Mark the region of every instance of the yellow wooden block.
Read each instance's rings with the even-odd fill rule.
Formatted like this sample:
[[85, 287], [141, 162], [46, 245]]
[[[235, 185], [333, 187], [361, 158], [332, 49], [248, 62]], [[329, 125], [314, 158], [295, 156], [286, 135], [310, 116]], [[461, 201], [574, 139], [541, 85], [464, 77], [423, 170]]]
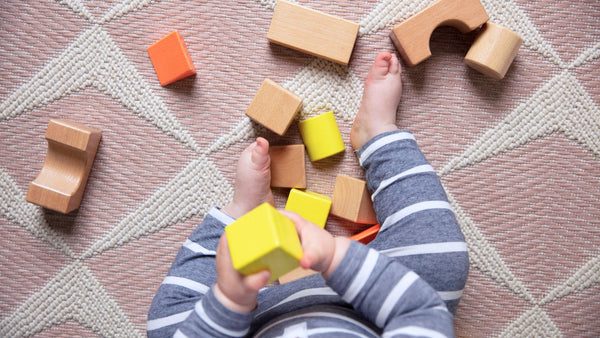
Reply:
[[269, 79], [265, 79], [261, 85], [258, 91], [245, 112], [247, 116], [279, 135], [283, 135], [287, 130], [294, 118], [296, 114], [302, 107], [302, 99], [295, 94]]
[[311, 161], [317, 161], [344, 151], [345, 146], [333, 112], [329, 111], [318, 116], [304, 120], [298, 123], [299, 129], [308, 154]]
[[348, 65], [359, 30], [359, 24], [282, 0], [278, 0], [275, 7], [273, 16], [267, 36], [269, 41], [315, 56], [344, 65]]
[[328, 215], [333, 201], [327, 196], [309, 191], [304, 191], [296, 189], [291, 189], [286, 205], [285, 210], [293, 211], [297, 213], [305, 219], [323, 228], [325, 227]]
[[245, 275], [252, 274], [267, 269], [271, 272], [271, 282], [299, 266], [299, 262], [302, 257], [303, 251], [293, 222], [277, 211], [274, 207], [267, 203], [263, 203], [231, 224], [225, 227], [228, 242], [233, 265], [236, 270]]

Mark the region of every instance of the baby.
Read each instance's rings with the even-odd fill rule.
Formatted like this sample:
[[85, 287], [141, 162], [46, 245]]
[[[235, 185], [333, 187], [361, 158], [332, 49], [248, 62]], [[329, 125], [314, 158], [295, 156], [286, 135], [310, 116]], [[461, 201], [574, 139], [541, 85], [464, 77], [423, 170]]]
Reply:
[[221, 209], [213, 208], [182, 247], [154, 299], [148, 315], [147, 333], [149, 337], [177, 336], [224, 337], [260, 336], [265, 337], [351, 336], [366, 337], [426, 336], [431, 337], [454, 337], [453, 316], [467, 279], [469, 263], [465, 241], [437, 175], [420, 150], [412, 134], [396, 127], [396, 113], [402, 90], [400, 65], [396, 56], [383, 51], [376, 58], [367, 76], [361, 105], [351, 130], [350, 139], [366, 177], [381, 230], [372, 242], [366, 245], [341, 237], [336, 237], [292, 212], [282, 211], [295, 224], [304, 252], [300, 263], [303, 268], [316, 270], [321, 273], [281, 285], [264, 288], [271, 275], [268, 269], [245, 277], [233, 268], [224, 231], [225, 226], [264, 202], [274, 203], [270, 185], [270, 162], [268, 141], [260, 137], [240, 155], [232, 202]]

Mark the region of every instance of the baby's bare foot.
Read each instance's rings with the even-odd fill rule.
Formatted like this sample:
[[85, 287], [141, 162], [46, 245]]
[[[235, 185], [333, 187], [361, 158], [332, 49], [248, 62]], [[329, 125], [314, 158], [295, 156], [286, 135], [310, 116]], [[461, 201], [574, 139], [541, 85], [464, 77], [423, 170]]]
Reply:
[[351, 146], [356, 150], [360, 149], [368, 140], [377, 135], [389, 131], [397, 130], [396, 121], [396, 113], [402, 92], [401, 75], [401, 67], [396, 55], [385, 52], [381, 52], [377, 56], [368, 74], [365, 84], [361, 105], [354, 121], [350, 135]]
[[270, 169], [269, 142], [266, 139], [259, 137], [256, 141], [246, 148], [242, 153], [238, 161], [237, 170], [234, 188], [234, 194], [232, 202], [223, 208], [223, 212], [234, 218], [238, 218], [266, 201], [274, 206], [274, 201], [270, 185], [271, 176]]

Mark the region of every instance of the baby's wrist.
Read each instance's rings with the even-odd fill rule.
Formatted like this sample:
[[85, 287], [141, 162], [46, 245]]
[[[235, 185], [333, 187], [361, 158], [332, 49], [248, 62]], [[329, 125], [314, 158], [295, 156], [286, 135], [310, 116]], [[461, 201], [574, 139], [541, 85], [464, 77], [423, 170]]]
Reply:
[[256, 301], [251, 304], [241, 304], [229, 298], [220, 288], [216, 282], [213, 287], [213, 291], [218, 301], [224, 306], [230, 310], [236, 312], [240, 313], [245, 314], [251, 313], [255, 309], [257, 305]]
[[346, 254], [351, 243], [350, 239], [343, 237], [335, 237], [333, 242], [334, 244], [334, 249], [333, 256], [329, 265], [326, 270], [322, 272], [323, 279], [328, 279], [333, 273], [339, 265], [342, 260]]

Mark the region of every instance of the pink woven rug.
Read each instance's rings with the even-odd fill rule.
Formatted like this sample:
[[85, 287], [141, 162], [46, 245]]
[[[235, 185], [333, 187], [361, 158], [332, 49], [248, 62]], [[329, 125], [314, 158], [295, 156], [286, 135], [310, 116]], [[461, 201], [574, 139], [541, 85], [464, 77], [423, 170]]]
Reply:
[[[308, 166], [308, 189], [331, 196], [336, 173], [364, 177], [349, 144], [348, 133], [359, 104], [365, 75], [378, 50], [394, 50], [388, 35], [390, 28], [425, 7], [430, 1], [400, 0], [360, 1], [299, 1], [308, 6], [360, 23], [361, 29], [350, 65], [346, 68], [268, 43], [266, 36], [275, 0], [226, 2], [125, 0], [120, 1], [76, 0], [35, 2], [7, 0], [0, 2], [0, 175], [0, 336], [144, 336], [148, 306], [180, 246], [210, 207], [225, 204], [231, 196], [234, 170], [239, 152], [258, 134], [277, 144], [301, 143], [295, 122], [282, 138], [252, 124], [243, 114], [263, 79], [269, 77], [305, 99], [300, 119], [333, 109], [347, 145], [346, 153]], [[441, 177], [468, 242], [472, 268], [455, 321], [457, 336], [600, 336], [600, 66], [600, 3], [596, 0], [572, 1], [483, 0], [490, 19], [519, 33], [525, 41], [505, 79], [496, 82], [468, 68], [462, 60], [475, 36], [462, 35], [452, 28], [438, 28], [430, 39], [433, 58], [404, 72], [404, 94], [398, 116], [399, 125], [414, 132], [422, 149]], [[44, 133], [51, 118], [68, 119], [101, 129], [104, 133], [80, 209], [66, 216], [45, 210], [24, 201], [29, 183], [39, 174], [47, 149]], [[145, 48], [176, 28], [183, 35], [199, 74], [163, 88], [159, 85]], [[331, 216], [327, 229], [338, 235], [349, 235], [362, 228]], [[286, 191], [276, 191], [279, 206], [284, 206]]]

